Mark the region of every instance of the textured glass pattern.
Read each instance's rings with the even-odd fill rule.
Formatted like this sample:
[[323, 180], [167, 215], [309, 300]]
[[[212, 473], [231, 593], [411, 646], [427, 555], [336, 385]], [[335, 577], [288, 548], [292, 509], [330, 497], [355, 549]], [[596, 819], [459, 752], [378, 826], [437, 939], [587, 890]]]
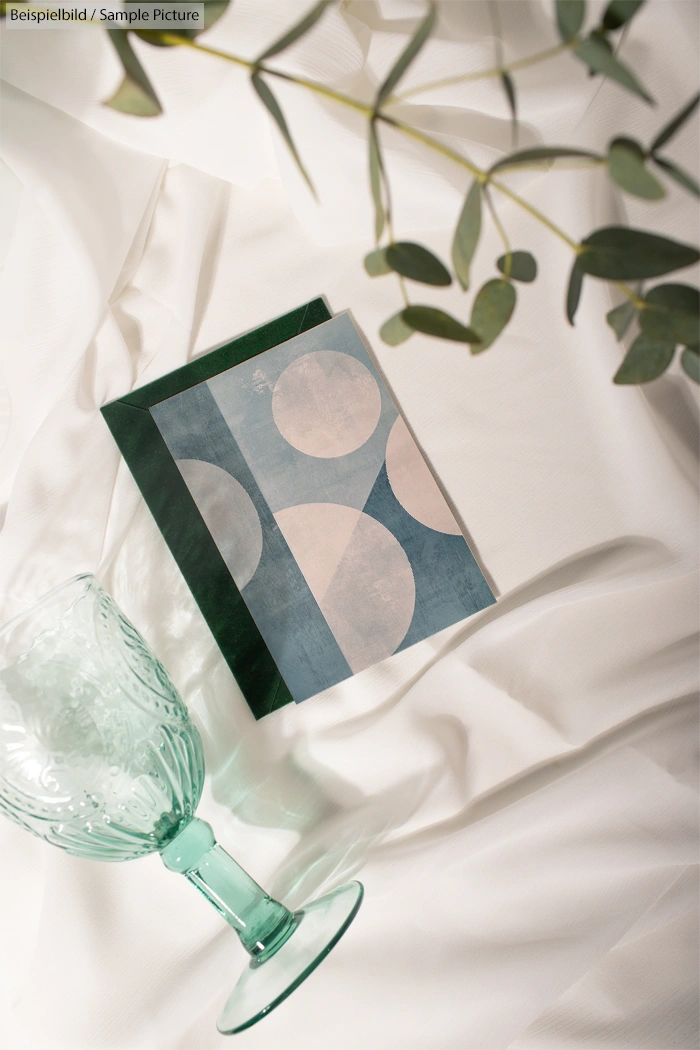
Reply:
[[112, 600], [90, 576], [76, 580], [55, 620], [40, 618], [38, 635], [28, 631], [27, 615], [9, 624], [1, 633], [12, 662], [0, 666], [0, 809], [23, 827], [75, 855], [105, 860], [126, 860], [161, 848], [194, 813], [202, 791], [204, 768], [200, 737], [164, 668]]

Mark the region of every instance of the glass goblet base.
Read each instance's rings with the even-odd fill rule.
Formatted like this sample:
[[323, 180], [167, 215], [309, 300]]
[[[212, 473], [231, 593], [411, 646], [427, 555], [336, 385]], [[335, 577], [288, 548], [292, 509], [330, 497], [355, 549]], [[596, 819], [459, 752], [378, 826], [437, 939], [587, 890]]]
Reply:
[[313, 901], [294, 914], [295, 928], [288, 940], [271, 956], [262, 962], [252, 960], [237, 983], [218, 1019], [217, 1028], [223, 1034], [233, 1034], [250, 1027], [282, 1002], [308, 977], [337, 943], [356, 915], [362, 901], [363, 886], [354, 880]]

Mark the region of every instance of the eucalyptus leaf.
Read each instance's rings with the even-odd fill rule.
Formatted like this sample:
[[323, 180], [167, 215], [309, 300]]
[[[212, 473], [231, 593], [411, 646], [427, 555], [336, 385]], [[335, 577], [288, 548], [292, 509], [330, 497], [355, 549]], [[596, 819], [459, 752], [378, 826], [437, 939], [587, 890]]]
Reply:
[[534, 281], [537, 275], [537, 263], [533, 255], [526, 251], [514, 251], [510, 253], [510, 271], [506, 274], [506, 268], [508, 256], [507, 254], [502, 255], [497, 261], [497, 267], [499, 271], [511, 279], [526, 283]]
[[632, 72], [611, 51], [601, 40], [594, 35], [590, 35], [586, 40], [581, 41], [574, 46], [573, 53], [583, 61], [593, 73], [599, 73], [617, 82], [649, 103], [653, 103], [653, 100]]
[[583, 23], [585, 15], [585, 0], [556, 0], [555, 8], [558, 31], [563, 42], [567, 43], [577, 35]]
[[436, 19], [436, 11], [435, 4], [431, 0], [427, 14], [419, 25], [413, 37], [399, 58], [389, 74], [379, 89], [375, 104], [376, 110], [390, 97], [398, 83], [425, 43], [433, 29]]
[[[673, 311], [681, 311], [694, 317], [700, 324], [700, 290], [693, 286], [680, 283], [665, 283], [656, 286], [647, 293], [645, 299], [647, 303]], [[696, 333], [696, 338], [689, 337], [680, 339], [683, 343], [694, 344], [700, 341], [700, 333]]]
[[697, 383], [700, 383], [700, 357], [697, 353], [688, 348], [683, 351], [681, 358], [681, 364], [687, 375]]
[[380, 329], [380, 335], [383, 341], [389, 345], [394, 346], [398, 345], [404, 342], [413, 334], [415, 329], [406, 324], [403, 318], [403, 311], [400, 311], [385, 322]]
[[537, 165], [563, 158], [580, 158], [602, 160], [600, 155], [589, 151], [566, 147], [541, 147], [518, 151], [500, 159], [489, 170], [489, 174], [508, 168], [514, 168]]
[[501, 79], [509, 106], [512, 119], [512, 135], [513, 145], [517, 145], [517, 108], [515, 86], [511, 76], [506, 72], [502, 72]]
[[659, 157], [655, 155], [653, 159], [655, 163], [680, 185], [684, 188], [688, 190], [696, 196], [700, 197], [700, 184], [689, 174], [685, 172], [674, 163], [664, 158]]
[[630, 193], [643, 199], [654, 200], [662, 198], [665, 194], [664, 188], [652, 174], [645, 167], [644, 153], [640, 145], [633, 140], [626, 138], [617, 138], [610, 144], [607, 161], [610, 175], [621, 188]]
[[158, 116], [163, 110], [145, 71], [135, 53], [125, 30], [108, 28], [107, 33], [118, 55], [126, 74], [117, 90], [104, 104], [122, 113], [143, 117]]
[[410, 242], [398, 242], [387, 246], [386, 251], [386, 259], [392, 270], [409, 279], [435, 286], [447, 286], [451, 284], [451, 277], [449, 272], [438, 258], [427, 249], [420, 245]]
[[320, 0], [307, 14], [288, 31], [260, 55], [256, 61], [256, 65], [280, 53], [290, 46], [310, 30], [323, 15], [331, 0]]
[[253, 87], [277, 125], [301, 173], [315, 198], [316, 193], [312, 183], [297, 151], [282, 111], [274, 95], [269, 87], [258, 72], [254, 72], [251, 78]]
[[402, 311], [401, 316], [404, 323], [412, 329], [421, 333], [452, 341], [474, 344], [479, 343], [479, 337], [476, 332], [462, 324], [450, 315], [441, 310], [431, 306], [415, 305], [407, 307]]
[[[175, 46], [167, 37], [173, 36], [193, 39], [213, 25], [225, 12], [229, 4], [229, 0], [199, 0], [204, 3], [203, 22], [199, 27], [154, 30], [142, 29], [134, 31], [135, 35], [153, 46], [162, 47], [170, 47]], [[171, 0], [171, 2], [187, 2], [187, 0]]]
[[204, 20], [203, 18], [204, 27], [203, 31], [209, 28], [222, 17], [229, 5], [229, 0], [203, 0], [204, 4]]
[[383, 167], [375, 120], [369, 123], [369, 165], [370, 185], [375, 211], [375, 238], [378, 243], [384, 229], [386, 218], [382, 193]]
[[372, 277], [385, 274], [392, 272], [392, 268], [388, 263], [386, 257], [386, 248], [377, 248], [366, 256], [364, 260], [364, 266], [367, 273]]
[[623, 338], [631, 323], [635, 315], [636, 309], [634, 302], [627, 300], [625, 302], [614, 308], [606, 315], [607, 324], [612, 328], [619, 342]]
[[134, 29], [129, 31], [135, 36], [152, 46], [166, 48], [176, 46], [168, 37], [183, 37], [187, 39], [193, 39], [197, 32], [201, 32], [203, 30], [181, 29], [174, 29], [162, 29], [158, 30], [146, 29]]
[[620, 28], [632, 19], [645, 0], [611, 0], [606, 9], [603, 16], [602, 25], [605, 30], [614, 31]]
[[577, 256], [572, 268], [567, 290], [566, 305], [566, 312], [569, 323], [573, 326], [580, 299], [582, 289], [584, 274], [583, 270], [579, 267], [579, 257]]
[[654, 153], [669, 141], [689, 118], [692, 114], [700, 101], [700, 91], [690, 101], [661, 131], [657, 136], [650, 147], [650, 151]]
[[478, 180], [474, 180], [466, 197], [457, 225], [452, 247], [452, 261], [456, 275], [463, 290], [469, 288], [470, 268], [480, 235], [481, 225], [481, 188]]
[[659, 340], [690, 345], [697, 343], [700, 338], [700, 293], [697, 288], [684, 284], [669, 283], [656, 286], [645, 297], [646, 307], [640, 311], [640, 326], [647, 336]]
[[661, 342], [648, 337], [645, 333], [641, 333], [634, 341], [614, 378], [615, 384], [641, 384], [654, 380], [668, 368], [673, 358], [675, 350], [675, 345], [671, 343]]
[[473, 303], [470, 326], [480, 336], [480, 343], [471, 347], [472, 353], [478, 353], [488, 348], [502, 332], [512, 315], [516, 302], [516, 290], [512, 283], [503, 279], [492, 279], [482, 286]]
[[596, 231], [582, 242], [583, 251], [577, 258], [578, 266], [586, 273], [596, 277], [613, 280], [630, 280], [659, 276], [690, 265], [698, 261], [700, 254], [694, 247], [653, 234], [625, 227], [608, 227]]

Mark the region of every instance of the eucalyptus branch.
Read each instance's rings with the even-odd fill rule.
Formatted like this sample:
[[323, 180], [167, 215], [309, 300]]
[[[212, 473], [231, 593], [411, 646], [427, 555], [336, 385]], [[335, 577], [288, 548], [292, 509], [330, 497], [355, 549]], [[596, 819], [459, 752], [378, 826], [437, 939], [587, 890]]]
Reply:
[[[370, 275], [396, 272], [405, 308], [387, 321], [380, 331], [386, 342], [396, 346], [416, 331], [469, 344], [473, 353], [480, 353], [494, 342], [512, 316], [517, 298], [513, 281], [534, 281], [538, 264], [528, 252], [514, 252], [490, 195], [491, 187], [532, 217], [572, 250], [575, 259], [567, 299], [567, 314], [572, 325], [585, 273], [611, 280], [627, 300], [625, 307], [611, 311], [608, 320], [617, 335], [637, 312], [643, 325], [650, 315], [650, 304], [619, 278], [636, 275], [639, 268], [661, 274], [692, 261], [698, 253], [679, 244], [649, 235], [632, 231], [634, 244], [620, 248], [620, 237], [614, 228], [597, 232], [579, 244], [550, 218], [500, 180], [501, 172], [572, 156], [580, 166], [608, 166], [612, 178], [630, 192], [651, 197], [664, 193], [643, 165], [650, 159], [677, 181], [694, 191], [694, 181], [664, 158], [657, 158], [657, 149], [694, 110], [691, 103], [646, 151], [628, 139], [614, 140], [607, 157], [571, 148], [537, 148], [514, 154], [486, 170], [431, 135], [386, 112], [385, 107], [434, 88], [496, 76], [502, 79], [516, 131], [515, 88], [509, 74], [570, 51], [587, 64], [593, 74], [602, 73], [643, 97], [648, 97], [632, 74], [617, 59], [605, 37], [607, 10], [597, 36], [580, 37], [583, 0], [564, 8], [565, 0], [556, 5], [560, 31], [566, 38], [558, 45], [508, 64], [504, 63], [498, 11], [490, 8], [494, 29], [497, 65], [491, 69], [442, 79], [397, 95], [393, 90], [431, 31], [435, 16], [432, 6], [371, 106], [314, 80], [268, 67], [261, 59], [252, 62], [175, 34], [160, 34], [161, 42], [206, 53], [250, 70], [258, 92], [260, 75], [285, 81], [365, 116], [370, 124], [374, 155], [372, 163], [378, 232], [387, 223], [389, 246], [375, 249], [364, 262]], [[462, 260], [465, 276], [479, 236], [480, 218], [476, 203], [481, 194], [505, 247], [505, 255], [497, 261], [503, 277], [488, 281], [475, 296], [469, 328], [435, 307], [410, 306], [405, 278], [436, 285], [448, 284], [451, 278], [439, 260], [420, 245], [396, 242], [391, 218], [390, 191], [376, 131], [377, 124], [384, 124], [464, 169], [475, 179], [476, 195], [470, 194], [457, 230], [453, 258]], [[632, 367], [625, 364], [616, 377], [617, 382], [644, 381], [658, 374], [637, 348]], [[276, 100], [263, 98], [303, 172], [306, 176]], [[680, 322], [669, 321], [670, 308], [662, 303], [667, 324], [676, 334], [657, 335], [665, 368], [671, 357], [668, 340], [678, 335]], [[682, 333], [689, 341], [682, 362], [688, 374], [697, 379], [696, 354], [687, 323]], [[662, 243], [674, 258], [670, 264], [637, 257], [656, 250]], [[692, 301], [689, 313], [699, 313]]]
[[493, 221], [505, 248], [506, 258], [504, 270], [504, 275], [508, 280], [511, 274], [512, 260], [512, 248], [506, 231], [494, 206], [489, 193], [488, 187], [484, 187], [483, 192], [484, 199]]
[[[284, 81], [361, 115], [368, 125], [369, 179], [375, 213], [376, 248], [365, 257], [365, 268], [371, 277], [395, 273], [405, 307], [382, 325], [380, 335], [392, 346], [403, 342], [416, 332], [469, 345], [472, 354], [486, 350], [502, 332], [515, 310], [518, 284], [529, 284], [537, 278], [537, 261], [529, 251], [512, 249], [505, 226], [492, 199], [492, 188], [539, 223], [573, 252], [573, 265], [565, 299], [567, 320], [573, 325], [585, 277], [614, 283], [627, 301], [609, 312], [606, 320], [620, 340], [636, 315], [641, 329], [614, 380], [619, 383], [646, 382], [663, 373], [681, 345], [681, 363], [688, 376], [700, 383], [700, 291], [686, 284], [660, 284], [643, 293], [640, 281], [660, 277], [699, 261], [698, 249], [665, 237], [625, 227], [608, 227], [594, 231], [579, 243], [551, 219], [502, 180], [506, 172], [566, 160], [588, 167], [605, 166], [610, 179], [624, 192], [651, 201], [662, 198], [666, 191], [656, 172], [700, 198], [698, 181], [660, 151], [690, 118], [700, 102], [700, 92], [646, 146], [624, 135], [610, 141], [605, 154], [570, 146], [537, 146], [509, 153], [485, 170], [434, 136], [386, 111], [391, 105], [443, 87], [497, 77], [501, 81], [511, 114], [515, 142], [517, 126], [515, 73], [569, 52], [593, 76], [599, 76], [649, 103], [652, 99], [633, 71], [619, 58], [620, 46], [644, 0], [609, 0], [596, 27], [585, 31], [586, 0], [553, 0], [559, 44], [506, 63], [498, 0], [489, 0], [496, 64], [491, 68], [445, 77], [399, 93], [400, 82], [433, 32], [439, 14], [433, 0], [427, 1], [425, 14], [378, 89], [373, 102], [363, 102], [313, 79], [271, 67], [267, 61], [287, 49], [314, 27], [334, 0], [320, 0], [253, 61], [221, 50], [195, 38], [226, 11], [227, 0], [205, 0], [202, 29], [173, 31], [109, 28], [107, 32], [125, 72], [122, 82], [107, 104], [121, 112], [149, 118], [162, 113], [161, 103], [132, 44], [133, 35], [156, 47], [184, 47], [247, 70], [253, 87], [278, 129], [312, 193], [316, 194], [271, 83]], [[481, 234], [483, 201], [506, 250], [495, 263], [502, 276], [485, 281], [473, 298], [469, 326], [434, 306], [410, 304], [406, 280], [436, 287], [451, 285], [452, 275], [437, 256], [417, 243], [396, 241], [392, 220], [391, 193], [378, 130], [388, 127], [469, 173], [471, 180], [455, 230], [451, 253], [453, 270], [464, 292], [469, 290], [471, 273]], [[389, 244], [380, 245], [386, 229]]]
[[502, 74], [504, 71], [504, 56], [500, 16], [496, 0], [488, 0], [488, 11], [494, 37], [494, 48], [497, 65]]
[[408, 137], [415, 139], [434, 151], [449, 159], [471, 173], [482, 185], [488, 181], [488, 174], [456, 151], [418, 129], [392, 116], [382, 113], [377, 113], [377, 119], [388, 125], [398, 129]]
[[488, 184], [505, 196], [552, 232], [556, 236], [570, 247], [577, 255], [583, 249], [555, 223], [534, 206], [501, 182], [489, 178]]
[[459, 84], [500, 77], [505, 73], [509, 74], [533, 66], [557, 56], [571, 49], [576, 44], [573, 40], [565, 43], [561, 43], [541, 51], [506, 64], [500, 64], [486, 69], [439, 79], [404, 91], [390, 100], [391, 104], [403, 102], [418, 95], [440, 88], [454, 86]]
[[169, 33], [159, 33], [159, 37], [163, 43], [172, 46], [186, 47], [201, 53], [210, 55], [244, 68], [289, 82], [357, 111], [368, 117], [374, 112], [372, 106], [363, 103], [316, 81], [277, 70], [262, 63], [244, 59], [240, 57], [200, 43], [195, 40]]
[[[368, 117], [375, 115], [377, 120], [395, 128], [407, 136], [420, 142], [428, 148], [452, 161], [471, 173], [483, 185], [488, 183], [530, 214], [575, 251], [580, 247], [559, 227], [533, 206], [500, 182], [489, 178], [488, 173], [460, 154], [431, 136], [397, 118], [381, 112], [375, 114], [372, 106], [364, 104], [313, 80], [286, 73], [202, 44], [197, 41], [167, 33], [161, 33], [163, 42], [173, 46], [181, 46], [219, 58], [250, 70], [255, 70], [299, 86], [337, 103], [361, 112]], [[603, 162], [596, 160], [595, 165]]]
[[399, 274], [397, 275], [401, 293], [404, 303], [405, 307], [409, 307], [410, 302], [406, 288], [405, 279]]

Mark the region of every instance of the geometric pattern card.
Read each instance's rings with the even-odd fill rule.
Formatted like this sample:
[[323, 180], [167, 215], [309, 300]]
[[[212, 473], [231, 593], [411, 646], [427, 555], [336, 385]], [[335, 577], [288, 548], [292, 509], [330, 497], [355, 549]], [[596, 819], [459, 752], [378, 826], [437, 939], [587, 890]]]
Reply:
[[298, 703], [492, 604], [495, 599], [443, 495], [391, 397], [349, 315], [341, 314], [150, 407], [151, 416], [293, 699]]

